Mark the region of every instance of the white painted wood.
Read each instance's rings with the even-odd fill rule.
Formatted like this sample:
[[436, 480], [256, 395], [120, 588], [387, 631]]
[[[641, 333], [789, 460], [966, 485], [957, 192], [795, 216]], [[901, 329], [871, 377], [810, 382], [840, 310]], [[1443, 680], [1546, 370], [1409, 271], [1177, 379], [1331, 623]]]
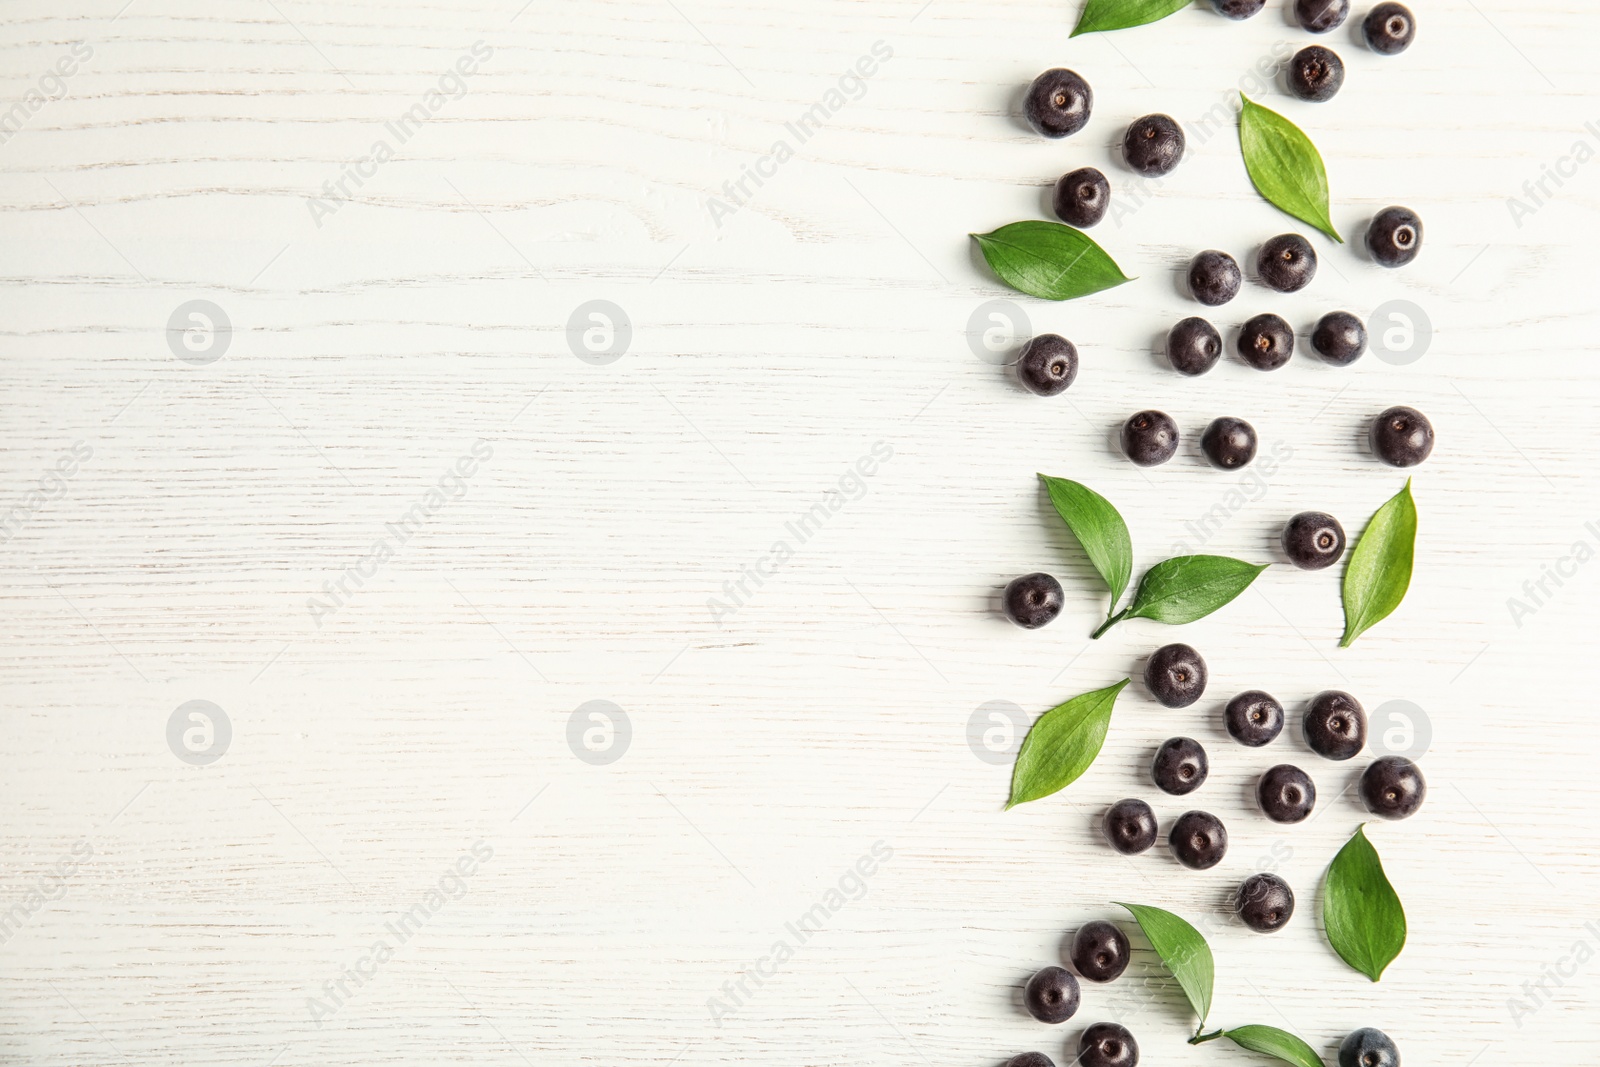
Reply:
[[[1076, 3], [829, 2], [360, 3], [12, 0], [0, 44], [6, 98], [55, 95], [0, 145], [0, 270], [7, 400], [0, 411], [5, 580], [3, 906], [22, 918], [0, 946], [0, 1061], [19, 1064], [734, 1063], [991, 1065], [1034, 1047], [1065, 1063], [1076, 1026], [1047, 1031], [1018, 1012], [1017, 989], [1077, 925], [1134, 898], [1214, 924], [1218, 1024], [1285, 1024], [1329, 1055], [1350, 1028], [1383, 1026], [1413, 1064], [1594, 1063], [1600, 936], [1595, 900], [1594, 565], [1579, 566], [1525, 619], [1506, 604], [1597, 531], [1596, 168], [1586, 162], [1520, 221], [1506, 203], [1597, 132], [1594, 6], [1572, 0], [1420, 2], [1417, 46], [1384, 60], [1337, 33], [1349, 82], [1327, 106], [1256, 94], [1311, 130], [1329, 163], [1337, 224], [1352, 238], [1375, 208], [1404, 202], [1427, 220], [1424, 255], [1396, 273], [1322, 239], [1317, 284], [1289, 298], [1250, 285], [1218, 322], [1276, 309], [1304, 328], [1325, 310], [1411, 300], [1437, 329], [1421, 361], [1328, 369], [1305, 357], [1268, 376], [1228, 360], [1202, 380], [1178, 380], [1153, 353], [1165, 327], [1194, 309], [1175, 281], [1196, 249], [1250, 250], [1292, 224], [1251, 192], [1230, 133], [1192, 139], [1189, 160], [1137, 207], [1112, 149], [1129, 119], [1156, 110], [1196, 123], [1278, 48], [1310, 41], [1279, 10], [1233, 25], [1196, 6], [1158, 27], [1068, 41]], [[1415, 480], [1424, 529], [1414, 590], [1398, 614], [1342, 653], [1336, 576], [1274, 568], [1236, 605], [1180, 631], [1134, 622], [1088, 642], [1104, 595], [1036, 489], [1035, 470], [1081, 477], [1119, 504], [1148, 566], [1218, 503], [1229, 513], [1205, 548], [1265, 560], [1286, 516], [1316, 506], [1358, 526], [1403, 481], [1359, 446], [1366, 419], [1396, 401], [1427, 411], [1441, 443]], [[1360, 768], [1317, 761], [1294, 736], [1249, 753], [1222, 734], [1220, 704], [1252, 685], [1298, 706], [1325, 686], [1426, 709], [1430, 800], [1417, 819], [1373, 829], [1411, 918], [1410, 945], [1378, 987], [1344, 967], [1321, 940], [1315, 897], [1323, 867], [1363, 814], [1345, 788]], [[1084, 163], [1104, 167], [1126, 207], [1096, 233], [1138, 282], [1072, 305], [1015, 301], [1084, 352], [1080, 381], [1057, 402], [1031, 398], [967, 347], [967, 317], [1000, 290], [964, 235], [1042, 213], [1054, 177]], [[992, 699], [1037, 712], [1129, 673], [1156, 644], [1182, 637], [1208, 656], [1213, 688], [1193, 710], [1166, 712], [1133, 686], [1098, 765], [1064, 795], [1002, 814], [1008, 772], [968, 749], [967, 719]], [[1153, 792], [1142, 771], [1156, 743], [1181, 731], [1211, 748], [1214, 778], [1193, 799], [1229, 824], [1233, 850], [1212, 872], [1184, 873], [1159, 849], [1133, 862], [1113, 858], [1092, 829], [1107, 802]], [[1292, 454], [1240, 506], [1194, 452], [1142, 474], [1113, 453], [1111, 428], [1145, 405], [1171, 411], [1191, 438], [1216, 414], [1241, 414]], [[1081, 1021], [1121, 1017], [1153, 1063], [1251, 1063], [1237, 1049], [1184, 1046], [1188, 1014], [1168, 984], [1141, 999], [1135, 982], [1085, 990]], [[879, 843], [893, 856], [719, 1026], [707, 1007]], [[308, 1007], [478, 844], [493, 856], [319, 1026]], [[1070, 142], [1036, 139], [1015, 115], [1021, 86], [1054, 64], [1073, 65], [1097, 90], [1093, 124]], [[708, 209], [878, 42], [893, 55], [727, 219]], [[707, 610], [879, 442], [893, 455], [732, 615]], [[306, 603], [361, 560], [465, 456], [472, 473], [335, 613], [316, 624]], [[467, 56], [477, 72], [318, 222], [309, 205]], [[1311, 768], [1327, 799], [1314, 823], [1280, 831], [1250, 810], [1249, 781], [1279, 760]], [[1301, 893], [1294, 924], [1268, 939], [1226, 921], [1227, 892], [1266, 860]], [[1016, 632], [993, 611], [1001, 582], [1040, 567], [1063, 578], [1070, 609], [1046, 631]], [[168, 317], [196, 298], [224, 308], [235, 330], [221, 360], [195, 367], [167, 349]], [[592, 699], [625, 708], [633, 735], [621, 760], [594, 767], [568, 749], [568, 718]], [[221, 759], [193, 767], [167, 747], [168, 717], [187, 700], [214, 701], [233, 729]], [[564, 324], [595, 298], [627, 310], [632, 346], [605, 367], [574, 358]], [[91, 52], [62, 83], [42, 79], [77, 43]]]

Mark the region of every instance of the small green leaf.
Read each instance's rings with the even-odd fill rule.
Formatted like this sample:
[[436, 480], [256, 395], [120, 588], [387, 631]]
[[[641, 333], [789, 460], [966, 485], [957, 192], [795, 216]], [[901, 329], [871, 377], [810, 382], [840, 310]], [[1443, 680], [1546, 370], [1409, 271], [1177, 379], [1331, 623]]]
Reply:
[[1189, 623], [1207, 615], [1238, 597], [1268, 565], [1255, 565], [1229, 557], [1206, 555], [1171, 557], [1145, 572], [1126, 617], [1145, 618], [1168, 624]]
[[1252, 1024], [1228, 1030], [1223, 1035], [1244, 1049], [1265, 1054], [1297, 1067], [1325, 1067], [1323, 1061], [1309, 1044], [1294, 1034], [1271, 1026]]
[[1083, 547], [1091, 563], [1110, 588], [1112, 610], [1121, 599], [1131, 577], [1132, 559], [1131, 537], [1120, 513], [1102, 496], [1078, 482], [1039, 474], [1053, 506]]
[[1376, 983], [1386, 967], [1399, 955], [1406, 941], [1407, 925], [1402, 904], [1385, 874], [1380, 857], [1360, 827], [1338, 854], [1328, 868], [1324, 908], [1324, 928], [1330, 944], [1344, 961]]
[[1365, 529], [1350, 556], [1343, 579], [1343, 601], [1346, 624], [1340, 647], [1347, 647], [1362, 633], [1391, 614], [1401, 603], [1408, 589], [1413, 570], [1418, 519], [1409, 479], [1403, 489], [1378, 509]]
[[1075, 37], [1081, 34], [1122, 29], [1151, 23], [1167, 17], [1188, 5], [1191, 0], [1087, 0], [1077, 25], [1070, 36]]
[[1033, 724], [1019, 751], [1014, 768], [1010, 797], [1006, 809], [1053, 794], [1077, 779], [1090, 767], [1100, 751], [1106, 735], [1114, 702], [1129, 680], [1125, 678], [1114, 685], [1075, 697], [1048, 711]]
[[1168, 970], [1175, 977], [1198, 1016], [1202, 1028], [1209, 1012], [1214, 984], [1214, 960], [1210, 949], [1203, 936], [1189, 923], [1173, 913], [1154, 907], [1117, 902], [1132, 913], [1146, 936]]
[[988, 264], [1003, 282], [1026, 294], [1051, 300], [1067, 300], [1101, 291], [1130, 281], [1108, 254], [1087, 234], [1063, 224], [1035, 220], [1012, 223], [987, 234], [973, 234]]
[[1265, 198], [1286, 213], [1315, 227], [1339, 242], [1344, 243], [1329, 216], [1329, 191], [1325, 166], [1319, 152], [1307, 136], [1288, 119], [1251, 101], [1241, 93], [1240, 142], [1246, 168], [1254, 185]]

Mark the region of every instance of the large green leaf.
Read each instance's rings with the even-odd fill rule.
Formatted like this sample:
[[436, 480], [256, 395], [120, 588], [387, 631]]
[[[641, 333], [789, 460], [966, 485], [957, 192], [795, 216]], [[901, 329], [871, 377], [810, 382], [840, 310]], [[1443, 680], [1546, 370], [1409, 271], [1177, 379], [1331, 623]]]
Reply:
[[1344, 241], [1331, 222], [1328, 180], [1322, 157], [1312, 142], [1297, 126], [1281, 115], [1254, 103], [1241, 94], [1242, 106], [1239, 129], [1240, 143], [1247, 171], [1259, 192], [1269, 201], [1290, 215], [1315, 227], [1339, 242]]

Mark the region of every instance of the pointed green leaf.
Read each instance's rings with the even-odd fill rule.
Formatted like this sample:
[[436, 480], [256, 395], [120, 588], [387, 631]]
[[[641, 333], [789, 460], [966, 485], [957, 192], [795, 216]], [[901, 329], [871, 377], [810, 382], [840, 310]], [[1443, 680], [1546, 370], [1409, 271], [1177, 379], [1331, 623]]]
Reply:
[[1078, 482], [1039, 474], [1054, 508], [1081, 544], [1090, 561], [1110, 589], [1112, 609], [1120, 601], [1131, 577], [1132, 559], [1131, 537], [1120, 513], [1102, 496]]
[[1163, 19], [1187, 6], [1191, 0], [1088, 0], [1071, 35], [1075, 37], [1085, 33], [1115, 30], [1147, 24]]
[[1203, 936], [1188, 922], [1175, 914], [1155, 907], [1116, 902], [1132, 913], [1146, 936], [1168, 970], [1176, 979], [1198, 1016], [1202, 1028], [1209, 1012], [1214, 984], [1214, 960], [1210, 949]]
[[1254, 185], [1265, 198], [1286, 213], [1315, 227], [1337, 241], [1344, 243], [1329, 216], [1329, 191], [1326, 171], [1321, 155], [1307, 136], [1288, 119], [1251, 101], [1241, 93], [1240, 142], [1246, 168]]
[[1026, 294], [1051, 300], [1067, 300], [1101, 291], [1130, 281], [1108, 254], [1088, 235], [1064, 224], [1033, 220], [1009, 224], [987, 234], [973, 234], [985, 259], [1001, 281]]
[[1100, 751], [1106, 735], [1114, 702], [1129, 680], [1125, 678], [1114, 685], [1075, 697], [1045, 713], [1033, 725], [1019, 750], [1014, 769], [1008, 808], [1053, 794], [1077, 779], [1090, 767]]
[[1338, 854], [1328, 868], [1324, 908], [1324, 928], [1330, 944], [1342, 959], [1374, 982], [1378, 981], [1386, 967], [1399, 955], [1406, 941], [1407, 923], [1401, 902], [1385, 874], [1380, 857], [1360, 827]]
[[1413, 570], [1418, 519], [1409, 479], [1403, 489], [1376, 512], [1351, 553], [1343, 579], [1343, 601], [1346, 624], [1340, 647], [1347, 647], [1362, 633], [1391, 614], [1401, 603], [1408, 589]]
[[1145, 618], [1168, 624], [1188, 623], [1208, 615], [1237, 597], [1268, 565], [1255, 565], [1228, 557], [1205, 555], [1178, 556], [1164, 561], [1146, 571], [1126, 614], [1127, 618]]
[[1292, 1033], [1270, 1026], [1252, 1024], [1228, 1030], [1223, 1035], [1244, 1049], [1272, 1056], [1295, 1067], [1325, 1067], [1323, 1061], [1309, 1044]]

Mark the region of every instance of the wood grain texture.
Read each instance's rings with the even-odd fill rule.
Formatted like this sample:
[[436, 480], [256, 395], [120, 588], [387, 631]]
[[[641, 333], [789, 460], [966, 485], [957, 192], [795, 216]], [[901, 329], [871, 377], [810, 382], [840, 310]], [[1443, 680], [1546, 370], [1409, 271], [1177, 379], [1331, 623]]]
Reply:
[[[1334, 102], [1302, 105], [1251, 77], [1305, 42], [1281, 3], [1239, 25], [1195, 5], [1156, 27], [1068, 40], [1076, 3], [889, 0], [430, 3], [100, 0], [84, 9], [13, 0], [0, 33], [0, 82], [26, 112], [0, 141], [0, 302], [7, 403], [0, 407], [5, 625], [0, 932], [0, 1063], [57, 1064], [995, 1064], [1030, 1048], [1069, 1063], [1078, 1027], [1046, 1030], [1019, 1011], [1020, 983], [1117, 898], [1179, 910], [1208, 932], [1219, 968], [1214, 1023], [1285, 1025], [1328, 1057], [1351, 1028], [1381, 1026], [1416, 1064], [1594, 1063], [1600, 974], [1592, 704], [1600, 334], [1592, 293], [1600, 216], [1595, 7], [1572, 0], [1418, 0], [1418, 44], [1387, 60], [1335, 33], [1349, 76]], [[1205, 378], [1179, 380], [1156, 353], [1167, 326], [1195, 310], [1178, 281], [1195, 250], [1251, 251], [1292, 224], [1252, 192], [1230, 130], [1207, 121], [1241, 87], [1304, 126], [1328, 162], [1336, 225], [1353, 236], [1379, 207], [1407, 203], [1427, 220], [1424, 254], [1394, 273], [1320, 238], [1317, 283], [1290, 297], [1249, 284], [1218, 326], [1274, 309], [1304, 331], [1324, 311], [1412, 301], [1435, 329], [1423, 359], [1331, 369], [1303, 356], [1267, 376], [1228, 358]], [[1342, 652], [1337, 576], [1275, 567], [1220, 614], [1178, 630], [1134, 620], [1090, 643], [1104, 591], [1038, 488], [1037, 470], [1088, 482], [1128, 517], [1139, 569], [1186, 548], [1279, 562], [1274, 534], [1294, 511], [1325, 508], [1356, 529], [1402, 482], [1360, 443], [1369, 418], [1394, 402], [1429, 413], [1440, 445], [1414, 477], [1423, 530], [1412, 593], [1397, 613]], [[1371, 829], [1410, 918], [1409, 946], [1376, 987], [1338, 962], [1318, 930], [1321, 871], [1364, 815], [1349, 790], [1361, 767], [1316, 760], [1295, 734], [1246, 752], [1222, 732], [1220, 705], [1251, 686], [1273, 691], [1291, 710], [1329, 686], [1424, 709], [1430, 798], [1418, 818]], [[1000, 290], [965, 235], [1046, 213], [1053, 179], [1082, 164], [1107, 171], [1119, 206], [1095, 234], [1138, 281], [1066, 306], [1017, 297], [1034, 330], [1066, 333], [1084, 354], [1072, 392], [1043, 402], [969, 347], [968, 318]], [[1213, 675], [1205, 700], [1171, 712], [1130, 686], [1098, 763], [1063, 795], [1002, 813], [1010, 765], [977, 759], [966, 736], [975, 709], [1006, 700], [1030, 715], [1136, 672], [1152, 647], [1179, 638], [1202, 649]], [[1085, 991], [1080, 1021], [1123, 1020], [1154, 1064], [1255, 1063], [1238, 1049], [1186, 1046], [1187, 1008], [1141, 947], [1134, 976]], [[1192, 441], [1215, 415], [1248, 417], [1279, 462], [1257, 479], [1209, 470], [1195, 448], [1148, 472], [1116, 455], [1113, 430], [1132, 410], [1169, 411]], [[1094, 827], [1105, 805], [1128, 794], [1150, 797], [1165, 825], [1190, 805], [1222, 816], [1234, 843], [1219, 868], [1186, 873], [1160, 847], [1132, 862], [1111, 856]], [[1018, 118], [1021, 88], [1050, 65], [1072, 65], [1096, 88], [1093, 123], [1069, 142], [1041, 141]], [[1157, 110], [1192, 125], [1188, 159], [1169, 179], [1140, 190], [1114, 154], [1127, 121]], [[1311, 770], [1325, 798], [1312, 823], [1280, 829], [1253, 812], [1253, 777], [1284, 760]], [[1232, 887], [1266, 865], [1291, 881], [1301, 912], [1270, 939], [1228, 919]], [[1036, 568], [1059, 575], [1069, 607], [1051, 628], [1022, 634], [996, 614], [1000, 585]], [[1213, 779], [1188, 803], [1156, 794], [1145, 771], [1156, 744], [1182, 732], [1209, 747]], [[625, 308], [633, 338], [620, 361], [591, 366], [568, 348], [568, 317], [597, 298]], [[192, 299], [220, 306], [234, 327], [225, 356], [205, 366], [174, 358], [167, 320]], [[168, 718], [191, 699], [223, 708], [233, 737], [219, 760], [195, 767], [168, 748]], [[569, 717], [592, 699], [625, 709], [632, 742], [613, 764], [586, 764], [569, 748]], [[427, 919], [359, 984], [346, 976], [417, 906]], [[803, 940], [787, 928], [840, 886], [851, 897]], [[862, 83], [839, 80], [879, 42], [891, 52]], [[795, 951], [759, 983], [748, 975], [781, 939]], [[308, 1002], [343, 980], [337, 1011], [317, 1019]], [[317, 619], [307, 603], [344, 581], [338, 609]], [[841, 92], [804, 143], [788, 129]], [[788, 528], [821, 503], [827, 516], [802, 543]], [[427, 114], [402, 142], [389, 129], [421, 103]], [[416, 527], [376, 560], [391, 523]]]

